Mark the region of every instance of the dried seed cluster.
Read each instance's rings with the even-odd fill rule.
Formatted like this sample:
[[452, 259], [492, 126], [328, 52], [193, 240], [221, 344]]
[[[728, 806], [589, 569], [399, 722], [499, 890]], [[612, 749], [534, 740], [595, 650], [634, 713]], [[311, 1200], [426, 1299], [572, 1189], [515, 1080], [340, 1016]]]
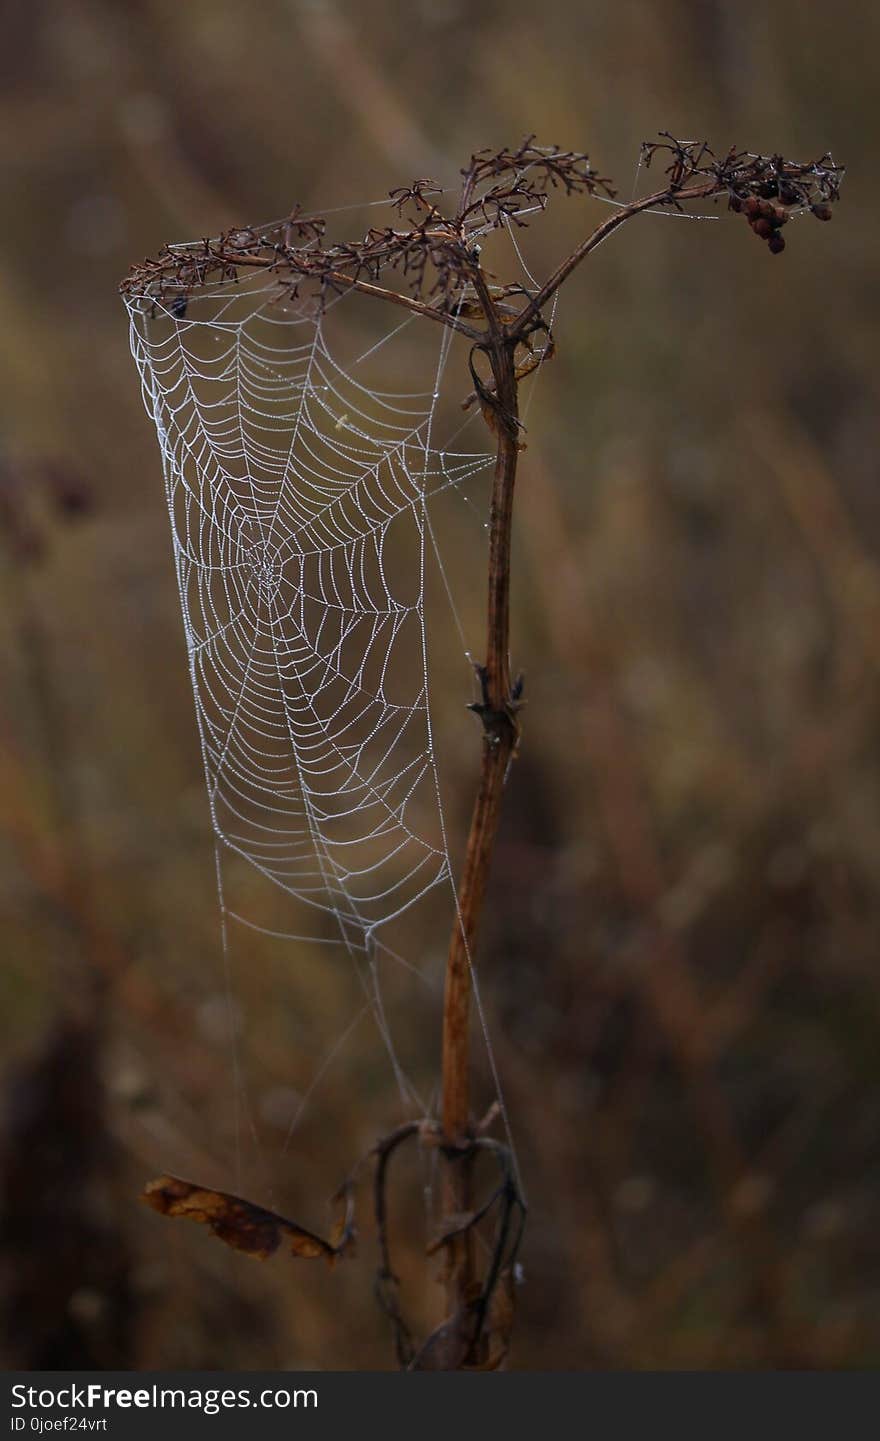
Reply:
[[[452, 315], [473, 278], [479, 250], [474, 241], [487, 232], [506, 226], [527, 224], [525, 216], [544, 208], [554, 187], [568, 194], [614, 194], [611, 183], [594, 171], [586, 154], [537, 145], [530, 135], [519, 146], [476, 152], [462, 172], [462, 185], [455, 213], [445, 216], [438, 203], [443, 193], [427, 178], [390, 192], [389, 202], [404, 224], [370, 228], [360, 241], [327, 244], [324, 218], [302, 215], [297, 207], [286, 220], [268, 227], [234, 227], [215, 239], [161, 249], [158, 256], [135, 265], [119, 287], [125, 296], [167, 307], [177, 320], [185, 318], [188, 295], [208, 283], [238, 279], [242, 271], [256, 266], [274, 274], [295, 296], [303, 282], [320, 297], [352, 287], [374, 288], [385, 275], [399, 275], [408, 294], [447, 316], [450, 326], [468, 332]], [[681, 141], [664, 131], [656, 141], [643, 143], [642, 158], [646, 169], [658, 158], [666, 160], [666, 186], [651, 201], [681, 210], [684, 205], [727, 198], [732, 209], [744, 213], [750, 226], [775, 254], [785, 248], [781, 230], [793, 210], [808, 210], [821, 220], [830, 219], [844, 173], [827, 154], [808, 164], [732, 149], [718, 157], [704, 141]]]
[[[791, 209], [803, 207], [803, 195], [786, 181], [780, 183], [766, 182], [761, 185], [759, 194], [751, 194], [744, 198], [732, 191], [729, 200], [729, 208], [735, 212], [743, 214], [754, 233], [767, 244], [771, 254], [781, 253], [785, 248], [785, 237], [779, 232], [789, 220]], [[815, 201], [807, 207], [816, 218], [826, 222], [832, 219], [833, 211], [829, 201]]]
[[693, 195], [695, 189], [707, 184], [706, 198], [715, 198], [727, 194], [730, 210], [743, 214], [755, 234], [766, 243], [772, 254], [780, 254], [786, 246], [781, 230], [794, 211], [808, 211], [824, 222], [832, 218], [832, 205], [839, 197], [840, 186], [845, 172], [826, 154], [816, 161], [804, 164], [787, 160], [779, 154], [768, 156], [732, 149], [720, 158], [702, 141], [680, 141], [665, 132], [658, 141], [644, 143], [642, 149], [643, 163], [649, 167], [658, 154], [669, 160], [665, 172], [669, 179], [669, 202], [679, 207], [682, 193]]
[[744, 214], [751, 228], [758, 237], [766, 242], [771, 253], [778, 254], [785, 249], [785, 240], [780, 231], [782, 226], [786, 224], [789, 218], [788, 212], [784, 205], [751, 194], [743, 202], [738, 196], [732, 195], [729, 203], [731, 209]]

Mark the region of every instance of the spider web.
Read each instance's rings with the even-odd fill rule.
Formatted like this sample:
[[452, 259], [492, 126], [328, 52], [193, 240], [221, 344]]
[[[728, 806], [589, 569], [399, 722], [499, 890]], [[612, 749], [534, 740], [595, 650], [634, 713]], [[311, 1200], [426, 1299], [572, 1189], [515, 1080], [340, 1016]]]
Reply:
[[[421, 825], [424, 786], [434, 786], [425, 666], [396, 665], [396, 654], [422, 627], [424, 594], [402, 594], [385, 559], [393, 523], [412, 521], [420, 548], [425, 542], [423, 507], [427, 496], [475, 474], [488, 457], [441, 453], [429, 447], [431, 407], [420, 413], [372, 396], [378, 415], [363, 411], [359, 390], [332, 360], [317, 319], [303, 343], [277, 348], [262, 344], [237, 327], [220, 335], [215, 359], [201, 359], [187, 345], [186, 324], [165, 344], [136, 348], [162, 446], [175, 558], [212, 818], [217, 839], [307, 906], [332, 914], [346, 945], [363, 949], [374, 930], [449, 876], [448, 857]], [[399, 753], [415, 749], [405, 766], [396, 765]]]
[[[418, 1111], [428, 1109], [398, 1061], [379, 986], [379, 952], [406, 963], [385, 941], [390, 925], [444, 886], [447, 906], [455, 893], [440, 787], [428, 679], [427, 566], [434, 563], [452, 600], [429, 509], [445, 494], [468, 500], [468, 485], [491, 466], [492, 454], [462, 450], [454, 439], [463, 419], [441, 418], [450, 439], [439, 444], [441, 385], [451, 334], [437, 325], [422, 391], [370, 390], [352, 372], [367, 364], [371, 379], [387, 340], [401, 346], [411, 322], [397, 320], [352, 363], [339, 364], [329, 332], [352, 297], [336, 297], [323, 309], [257, 280], [204, 287], [181, 314], [158, 301], [128, 300], [132, 351], [162, 454], [174, 558], [216, 855], [224, 950], [230, 947], [230, 927], [343, 951], [353, 962], [364, 997], [389, 1053], [402, 1097]], [[239, 904], [228, 895], [229, 866], [260, 879]], [[293, 929], [278, 900], [296, 907]]]

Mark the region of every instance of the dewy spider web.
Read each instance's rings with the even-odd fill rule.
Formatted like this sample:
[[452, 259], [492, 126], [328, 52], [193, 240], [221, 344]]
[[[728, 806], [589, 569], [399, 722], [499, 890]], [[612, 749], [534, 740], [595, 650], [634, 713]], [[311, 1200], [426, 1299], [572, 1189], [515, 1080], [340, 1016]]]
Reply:
[[[451, 333], [439, 327], [426, 391], [404, 394], [372, 392], [336, 361], [327, 334], [329, 317], [313, 303], [285, 300], [277, 284], [256, 281], [208, 286], [174, 314], [174, 305], [129, 297], [132, 349], [162, 453], [175, 563], [217, 858], [217, 875], [226, 950], [228, 922], [269, 935], [342, 948], [353, 961], [405, 1098], [424, 1109], [397, 1061], [380, 994], [375, 956], [389, 924], [438, 887], [453, 885], [429, 705], [426, 629], [426, 553], [432, 549], [449, 593], [429, 513], [431, 500], [445, 492], [458, 493], [492, 462], [492, 455], [437, 445], [437, 411]], [[302, 921], [295, 931], [275, 932], [227, 902], [223, 863], [244, 862], [275, 890], [296, 902]], [[382, 338], [359, 358], [365, 362], [403, 327], [393, 314]]]

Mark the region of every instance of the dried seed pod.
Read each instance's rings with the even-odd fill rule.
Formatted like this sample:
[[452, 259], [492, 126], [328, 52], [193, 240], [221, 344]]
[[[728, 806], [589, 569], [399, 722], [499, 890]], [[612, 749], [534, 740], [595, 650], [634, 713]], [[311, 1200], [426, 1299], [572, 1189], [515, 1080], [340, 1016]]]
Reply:
[[824, 202], [812, 204], [810, 208], [813, 215], [818, 219], [822, 221], [831, 221], [833, 213], [831, 205]]
[[754, 195], [748, 196], [743, 205], [743, 211], [750, 221], [757, 218], [761, 212], [761, 201]]
[[752, 228], [759, 237], [765, 240], [769, 240], [775, 233], [775, 228], [771, 221], [763, 217], [755, 220], [752, 224]]
[[767, 239], [768, 248], [772, 254], [780, 254], [785, 248], [786, 243], [783, 236], [776, 231]]
[[766, 200], [759, 201], [759, 214], [762, 218], [766, 219], [775, 225], [782, 224], [788, 218], [785, 209], [781, 206]]

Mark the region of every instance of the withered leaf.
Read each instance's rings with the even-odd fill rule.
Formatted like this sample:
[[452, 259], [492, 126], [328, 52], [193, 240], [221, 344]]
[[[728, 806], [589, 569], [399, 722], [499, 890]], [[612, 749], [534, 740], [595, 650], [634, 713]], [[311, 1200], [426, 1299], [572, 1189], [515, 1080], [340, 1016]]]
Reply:
[[447, 1370], [492, 1371], [500, 1369], [506, 1360], [509, 1351], [515, 1311], [515, 1289], [512, 1269], [508, 1267], [500, 1275], [490, 1297], [480, 1326], [479, 1313], [480, 1296], [471, 1294], [462, 1310], [446, 1320], [426, 1339], [409, 1368], [415, 1370]]
[[328, 1241], [294, 1222], [231, 1193], [208, 1189], [174, 1176], [164, 1175], [147, 1183], [140, 1200], [163, 1215], [186, 1218], [206, 1225], [213, 1234], [230, 1246], [262, 1261], [274, 1254], [285, 1241], [292, 1255], [304, 1258], [323, 1258], [331, 1265], [353, 1244], [354, 1232], [350, 1199], [345, 1196], [345, 1213], [335, 1233], [335, 1241]]
[[430, 1334], [411, 1363], [409, 1369], [421, 1371], [457, 1370], [464, 1365], [471, 1343], [467, 1328], [467, 1318], [459, 1314], [442, 1323], [435, 1331]]

